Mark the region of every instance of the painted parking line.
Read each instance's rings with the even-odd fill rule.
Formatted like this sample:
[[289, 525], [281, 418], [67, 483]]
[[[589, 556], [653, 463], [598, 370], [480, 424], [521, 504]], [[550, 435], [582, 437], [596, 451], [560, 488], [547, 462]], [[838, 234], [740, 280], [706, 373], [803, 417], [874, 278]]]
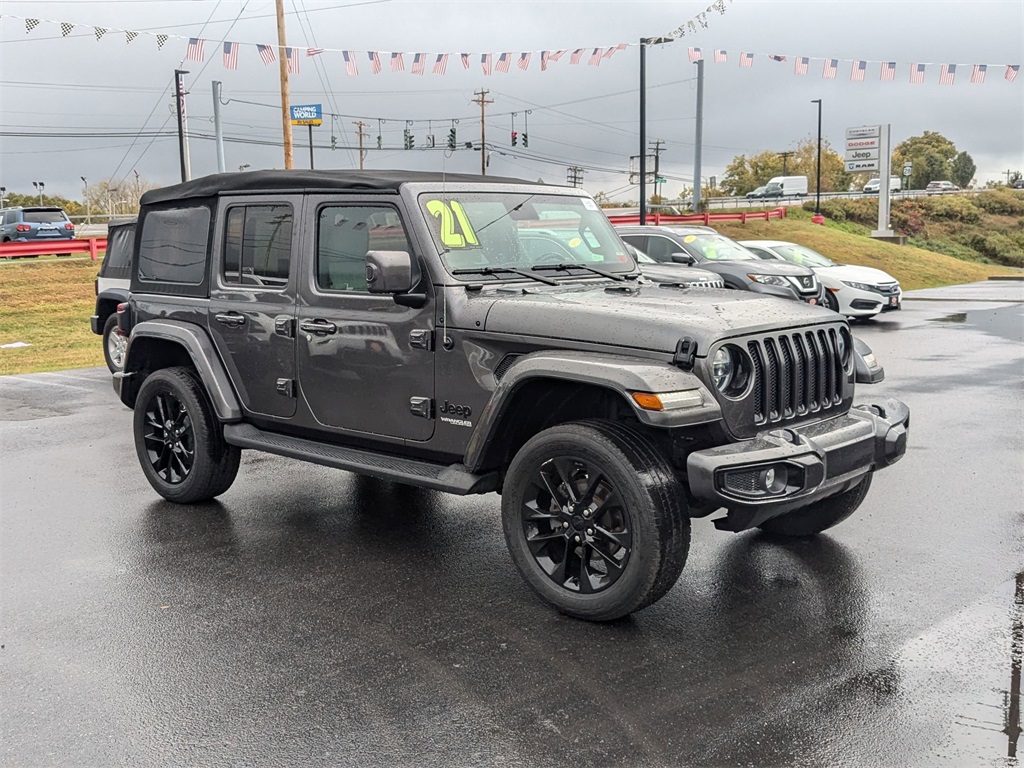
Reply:
[[[8, 381], [12, 381], [34, 385], [40, 385], [65, 389], [79, 390], [88, 392], [94, 391], [95, 387], [86, 387], [81, 385], [60, 383], [39, 378], [32, 378], [16, 375], [0, 376], [0, 386]], [[90, 381], [90, 383], [94, 383], [87, 379], [80, 379], [83, 381]]]

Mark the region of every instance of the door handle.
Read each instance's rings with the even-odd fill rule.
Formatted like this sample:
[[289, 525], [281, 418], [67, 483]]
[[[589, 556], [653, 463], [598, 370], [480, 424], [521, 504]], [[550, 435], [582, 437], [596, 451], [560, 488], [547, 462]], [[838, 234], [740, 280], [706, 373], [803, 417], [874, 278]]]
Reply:
[[245, 324], [246, 320], [245, 316], [235, 312], [228, 312], [226, 313], [220, 313], [215, 315], [215, 319], [220, 323], [231, 326], [241, 326]]
[[322, 320], [305, 320], [300, 323], [300, 330], [308, 333], [329, 335], [337, 332], [337, 328], [336, 324]]

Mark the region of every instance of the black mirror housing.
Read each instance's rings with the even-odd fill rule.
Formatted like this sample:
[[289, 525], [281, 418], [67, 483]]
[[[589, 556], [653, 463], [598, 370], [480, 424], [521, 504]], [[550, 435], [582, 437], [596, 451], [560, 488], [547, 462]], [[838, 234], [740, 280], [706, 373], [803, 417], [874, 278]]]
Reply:
[[371, 251], [366, 253], [366, 277], [368, 292], [376, 294], [400, 294], [410, 292], [419, 282], [419, 270], [410, 253], [403, 251]]
[[695, 263], [695, 260], [693, 256], [684, 252], [671, 253], [671, 259], [673, 263], [677, 263], [691, 265]]

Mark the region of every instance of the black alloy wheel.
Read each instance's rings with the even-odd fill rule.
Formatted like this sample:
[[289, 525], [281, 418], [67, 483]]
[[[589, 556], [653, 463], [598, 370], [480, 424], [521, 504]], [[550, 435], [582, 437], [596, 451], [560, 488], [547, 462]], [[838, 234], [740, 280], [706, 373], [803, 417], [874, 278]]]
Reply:
[[522, 509], [522, 525], [528, 548], [539, 567], [557, 586], [583, 594], [600, 592], [614, 584], [628, 564], [632, 542], [630, 516], [609, 478], [597, 467], [577, 457], [564, 456], [550, 459], [540, 466], [530, 484]]
[[185, 405], [171, 392], [159, 392], [149, 399], [144, 408], [145, 429], [143, 437], [147, 456], [155, 473], [167, 483], [173, 485], [182, 483], [191, 472], [195, 461], [195, 437], [192, 423]]

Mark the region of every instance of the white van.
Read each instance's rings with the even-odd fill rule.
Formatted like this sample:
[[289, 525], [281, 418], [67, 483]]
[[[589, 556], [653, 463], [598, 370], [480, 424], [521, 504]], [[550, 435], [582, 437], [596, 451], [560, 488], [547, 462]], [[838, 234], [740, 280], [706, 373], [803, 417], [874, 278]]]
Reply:
[[[863, 188], [863, 193], [868, 194], [879, 194], [881, 185], [879, 178], [871, 178]], [[890, 192], [897, 192], [901, 190], [902, 186], [902, 182], [900, 177], [892, 176], [890, 179]]]
[[773, 197], [788, 197], [808, 194], [808, 181], [806, 176], [778, 176], [769, 180], [762, 196], [766, 198]]

